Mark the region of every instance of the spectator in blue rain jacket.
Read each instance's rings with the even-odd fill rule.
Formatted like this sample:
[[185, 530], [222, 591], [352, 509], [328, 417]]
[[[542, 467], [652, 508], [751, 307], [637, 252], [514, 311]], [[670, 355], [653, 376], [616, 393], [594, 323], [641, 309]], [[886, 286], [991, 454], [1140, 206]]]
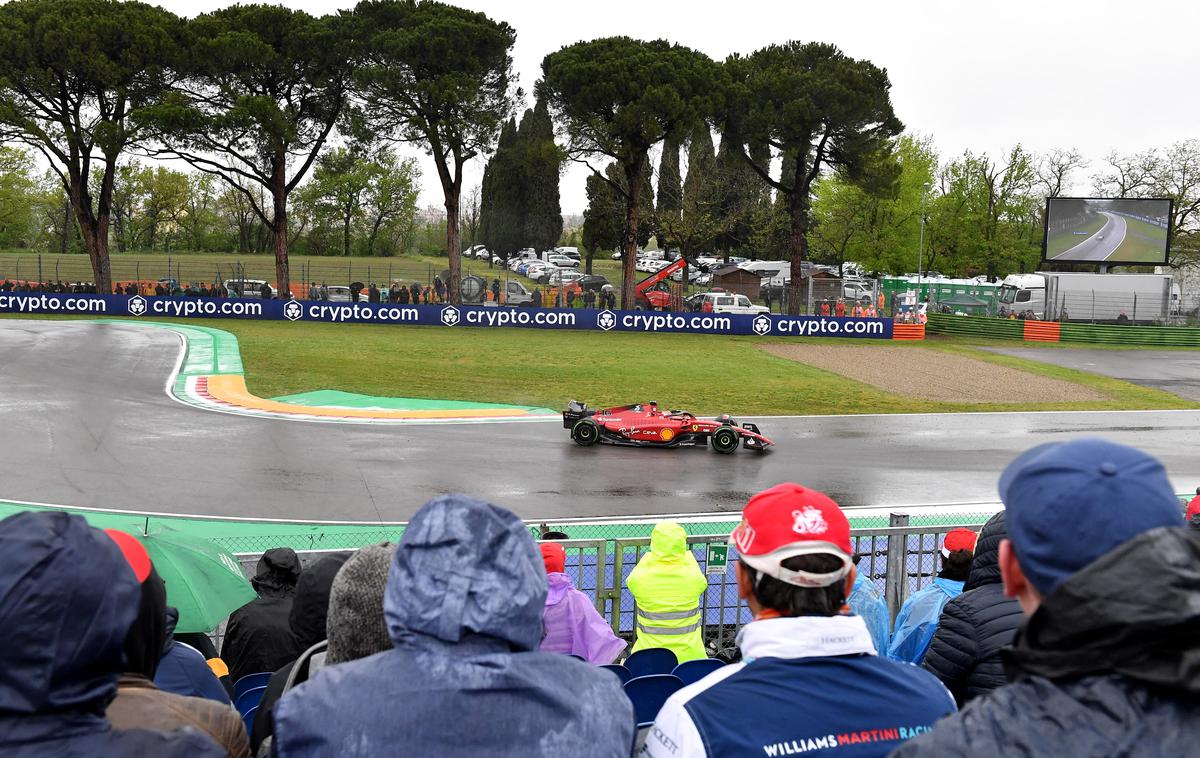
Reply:
[[935, 632], [945, 604], [962, 593], [965, 581], [969, 574], [977, 535], [968, 529], [958, 528], [946, 533], [941, 552], [943, 561], [941, 571], [931, 584], [910, 596], [905, 602], [897, 616], [887, 655], [894, 660], [921, 664]]

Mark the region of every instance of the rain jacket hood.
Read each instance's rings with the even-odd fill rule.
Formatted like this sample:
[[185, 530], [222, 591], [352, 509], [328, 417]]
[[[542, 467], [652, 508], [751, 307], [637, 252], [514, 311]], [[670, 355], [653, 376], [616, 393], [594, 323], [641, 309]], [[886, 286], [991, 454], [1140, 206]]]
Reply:
[[281, 698], [274, 708], [275, 734], [273, 748], [278, 758], [339, 756], [416, 755], [629, 756], [635, 732], [632, 705], [611, 673], [565, 655], [534, 651], [541, 639], [547, 584], [543, 562], [534, 541], [516, 516], [501, 508], [463, 496], [451, 495], [431, 500], [414, 515], [395, 550], [382, 607], [394, 648], [367, 657], [324, 667]]
[[0, 646], [0, 718], [52, 711], [85, 711], [101, 714], [115, 695], [117, 680], [123, 665], [123, 643], [140, 605], [140, 586], [116, 544], [102, 532], [91, 528], [82, 518], [59, 512], [22, 512], [0, 523], [0, 628], [4, 628], [5, 644]]
[[301, 566], [297, 555], [292, 548], [274, 548], [265, 552], [258, 562], [255, 575], [250, 581], [254, 588], [260, 595], [280, 595], [291, 594], [294, 590], [301, 572]]
[[458, 643], [468, 639], [498, 643], [514, 651], [536, 650], [542, 635], [542, 613], [548, 588], [542, 558], [524, 526], [511, 512], [475, 499], [453, 495], [434, 499], [417, 512], [404, 532], [392, 563], [384, 603], [385, 617], [392, 640], [397, 647], [439, 646], [435, 642]]
[[1200, 536], [1181, 527], [1159, 527], [1124, 543], [1065, 581], [1043, 603], [1020, 632], [1004, 659], [1011, 679], [1037, 675], [1054, 680], [1112, 672], [1145, 685], [1192, 697], [1200, 695], [1200, 609]]
[[687, 533], [678, 523], [671, 521], [664, 521], [657, 524], [651, 534], [651, 552], [657, 559], [665, 561], [676, 561], [682, 559], [687, 552]]
[[298, 650], [303, 651], [326, 638], [326, 624], [331, 588], [337, 573], [350, 556], [351, 552], [339, 552], [323, 557], [303, 571], [297, 583], [289, 618], [289, 623], [296, 640]]
[[999, 544], [1007, 535], [1005, 512], [1001, 510], [990, 518], [980, 531], [969, 575], [964, 587], [965, 592], [985, 585], [1002, 583], [998, 561]]
[[[125, 663], [123, 673], [138, 674], [152, 681], [166, 650], [166, 642], [169, 638], [165, 585], [155, 569], [151, 568], [150, 573], [140, 587], [140, 602], [137, 616], [130, 627], [124, 642]], [[173, 632], [174, 624], [173, 620], [170, 625]]]

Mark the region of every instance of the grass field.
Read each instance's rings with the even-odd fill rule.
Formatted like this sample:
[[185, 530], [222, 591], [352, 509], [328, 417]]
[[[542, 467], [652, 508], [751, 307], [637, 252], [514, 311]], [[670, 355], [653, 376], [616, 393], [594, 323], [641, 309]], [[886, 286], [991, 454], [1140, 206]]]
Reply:
[[1137, 219], [1125, 217], [1127, 228], [1126, 235], [1121, 244], [1110, 258], [1118, 260], [1130, 261], [1162, 262], [1166, 243], [1166, 230], [1156, 226]]
[[[977, 350], [976, 344], [1026, 345], [1022, 342], [986, 341], [939, 337], [922, 343], [899, 343], [909, 350], [954, 352], [973, 358], [1091, 387], [1108, 398], [1102, 401], [1065, 403], [967, 404], [923, 401], [901, 396], [806, 365], [767, 354], [758, 348], [763, 338], [631, 333], [556, 332], [515, 329], [455, 329], [345, 324], [306, 324], [302, 330], [288, 323], [199, 319], [180, 322], [225, 329], [239, 337], [250, 391], [268, 398], [328, 388], [371, 395], [504, 403], [559, 408], [572, 398], [603, 406], [648, 399], [706, 414], [726, 412], [761, 415], [1026, 410], [1094, 410], [1188, 408], [1197, 406], [1174, 395], [1117, 380]], [[864, 345], [862, 341], [829, 339], [828, 343]]]

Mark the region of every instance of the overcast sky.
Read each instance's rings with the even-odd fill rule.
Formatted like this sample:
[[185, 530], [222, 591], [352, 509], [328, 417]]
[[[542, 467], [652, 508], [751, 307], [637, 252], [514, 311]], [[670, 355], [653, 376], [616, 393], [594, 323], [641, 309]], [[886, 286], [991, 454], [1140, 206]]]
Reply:
[[[1195, 77], [1200, 65], [1196, 31], [1200, 26], [1200, 3], [1188, 1], [1014, 0], [1004, 3], [919, 0], [812, 2], [801, 0], [716, 2], [663, 0], [601, 0], [594, 2], [538, 0], [461, 0], [455, 4], [485, 12], [515, 27], [514, 67], [520, 86], [530, 93], [546, 54], [579, 40], [616, 35], [666, 39], [698, 49], [716, 59], [791, 39], [834, 43], [852, 57], [868, 59], [889, 70], [894, 108], [908, 130], [932, 136], [943, 158], [970, 149], [997, 155], [1018, 142], [1038, 153], [1055, 147], [1076, 148], [1092, 161], [1078, 188], [1083, 191], [1109, 151], [1131, 152], [1200, 136], [1200, 97], [1195, 96]], [[564, 173], [561, 204], [565, 213], [580, 213], [585, 206], [584, 170], [573, 168]], [[441, 191], [431, 162], [423, 159], [423, 204], [441, 204]], [[161, 2], [176, 13], [194, 15], [229, 3], [188, 0]], [[283, 3], [318, 14], [352, 6], [350, 1], [313, 0]], [[479, 161], [468, 173], [465, 188], [478, 183], [483, 167]]]

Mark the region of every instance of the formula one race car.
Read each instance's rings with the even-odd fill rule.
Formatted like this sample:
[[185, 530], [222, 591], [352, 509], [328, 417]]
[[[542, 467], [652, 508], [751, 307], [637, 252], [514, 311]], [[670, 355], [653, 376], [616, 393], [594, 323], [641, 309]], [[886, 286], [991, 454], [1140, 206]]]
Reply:
[[578, 445], [587, 447], [600, 442], [621, 445], [656, 447], [673, 447], [711, 444], [716, 452], [727, 454], [735, 452], [740, 442], [745, 448], [762, 452], [774, 442], [763, 436], [756, 425], [749, 423], [739, 424], [726, 414], [714, 420], [697, 418], [689, 412], [678, 410], [660, 411], [656, 402], [601, 409], [590, 409], [585, 404], [572, 400], [563, 414], [563, 427], [571, 430], [571, 437]]

